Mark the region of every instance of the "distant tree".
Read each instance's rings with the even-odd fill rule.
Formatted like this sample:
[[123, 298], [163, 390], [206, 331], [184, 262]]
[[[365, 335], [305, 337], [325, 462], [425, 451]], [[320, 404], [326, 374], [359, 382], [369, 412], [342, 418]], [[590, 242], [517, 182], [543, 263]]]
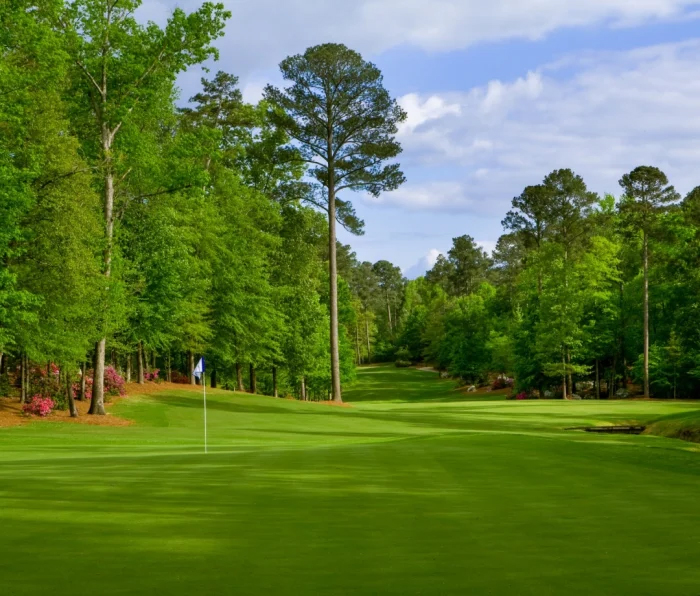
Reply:
[[[404, 286], [404, 279], [400, 268], [385, 260], [382, 260], [375, 263], [372, 268], [385, 302], [387, 315], [387, 322], [389, 335], [393, 336], [398, 324], [396, 319], [398, 303]], [[393, 317], [392, 314], [392, 305], [393, 307]]]
[[431, 270], [427, 272], [426, 277], [430, 282], [440, 284], [446, 292], [453, 296], [465, 296], [474, 292], [486, 278], [493, 261], [489, 256], [475, 241], [470, 235], [465, 235], [454, 238], [452, 247], [448, 252], [447, 256], [439, 255], [435, 264]]
[[[532, 250], [539, 252], [547, 235], [548, 227], [551, 222], [553, 205], [551, 199], [551, 195], [543, 185], [527, 186], [523, 192], [512, 200], [512, 210], [507, 213], [502, 223], [504, 228], [522, 239], [522, 246], [528, 251]], [[541, 272], [538, 278], [538, 291], [541, 292]]]
[[649, 239], [656, 228], [659, 216], [669, 205], [680, 198], [674, 187], [669, 185], [667, 176], [658, 168], [649, 166], [640, 166], [621, 178], [620, 185], [624, 189], [625, 195], [619, 206], [623, 223], [629, 232], [641, 232], [642, 238], [643, 294], [643, 371], [644, 393], [645, 397], [650, 397], [649, 358], [650, 341], [649, 336]]
[[565, 259], [571, 258], [574, 247], [580, 244], [591, 231], [591, 226], [587, 220], [598, 201], [597, 193], [589, 192], [582, 177], [577, 175], [569, 169], [560, 169], [552, 172], [544, 179], [543, 186], [550, 202], [549, 214], [552, 239], [563, 246]]
[[397, 164], [384, 165], [386, 161], [394, 158], [402, 151], [394, 136], [406, 115], [383, 86], [382, 75], [377, 67], [363, 60], [359, 54], [340, 44], [325, 44], [310, 48], [303, 54], [286, 58], [280, 65], [282, 76], [292, 84], [283, 90], [268, 86], [264, 97], [273, 105], [272, 120], [298, 145], [302, 158], [310, 167], [309, 173], [326, 191], [325, 197], [318, 196], [316, 204], [328, 213], [329, 229], [330, 344], [332, 397], [336, 401], [342, 401], [341, 388], [338, 319], [338, 289], [336, 251], [336, 219], [354, 232], [359, 233], [363, 227], [348, 202], [340, 200], [337, 195], [345, 190], [364, 190], [375, 196], [384, 191], [396, 189], [405, 179]]

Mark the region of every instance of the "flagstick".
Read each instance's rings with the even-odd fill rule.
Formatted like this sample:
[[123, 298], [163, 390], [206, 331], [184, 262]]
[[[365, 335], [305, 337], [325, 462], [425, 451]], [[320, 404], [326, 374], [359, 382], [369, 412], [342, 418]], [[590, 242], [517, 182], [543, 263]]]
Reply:
[[207, 420], [206, 397], [206, 389], [205, 374], [203, 370], [202, 375], [203, 394], [204, 400], [204, 446], [205, 454], [209, 453], [208, 452], [207, 441]]

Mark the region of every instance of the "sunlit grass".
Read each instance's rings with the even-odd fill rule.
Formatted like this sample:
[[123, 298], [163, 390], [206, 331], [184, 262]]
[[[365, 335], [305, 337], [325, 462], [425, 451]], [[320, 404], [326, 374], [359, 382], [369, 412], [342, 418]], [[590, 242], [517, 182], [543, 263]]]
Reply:
[[111, 412], [135, 420], [129, 427], [97, 427], [45, 422], [0, 430], [0, 576], [3, 594], [349, 594], [696, 594], [700, 585], [698, 525], [700, 494], [700, 453], [697, 445], [653, 436], [597, 436], [565, 429], [594, 424], [690, 415], [700, 409], [693, 403], [627, 402], [461, 402], [453, 384], [430, 373], [386, 367], [360, 373], [358, 385], [345, 393], [353, 407], [340, 408], [215, 391], [208, 394], [210, 455], [203, 455], [201, 395], [188, 391], [171, 391], [118, 403]]

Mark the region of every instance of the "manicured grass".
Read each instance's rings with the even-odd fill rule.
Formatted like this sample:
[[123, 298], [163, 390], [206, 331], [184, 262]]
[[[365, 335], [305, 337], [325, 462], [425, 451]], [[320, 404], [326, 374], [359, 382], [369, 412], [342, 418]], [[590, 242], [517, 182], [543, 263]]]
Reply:
[[213, 391], [208, 395], [211, 454], [201, 453], [201, 396], [185, 389], [130, 399], [112, 410], [137, 422], [130, 427], [96, 427], [46, 422], [0, 430], [0, 584], [3, 594], [115, 595], [158, 594], [636, 594], [693, 595], [700, 593], [700, 508], [700, 449], [692, 443], [650, 436], [594, 436], [564, 428], [611, 422], [646, 421], [700, 410], [700, 404], [645, 402], [457, 402], [449, 385], [430, 374], [387, 367], [366, 375], [345, 395], [356, 402], [349, 409]]
[[675, 438], [700, 443], [700, 410], [688, 412], [683, 412], [670, 415], [651, 422], [647, 429], [647, 433], [670, 438]]

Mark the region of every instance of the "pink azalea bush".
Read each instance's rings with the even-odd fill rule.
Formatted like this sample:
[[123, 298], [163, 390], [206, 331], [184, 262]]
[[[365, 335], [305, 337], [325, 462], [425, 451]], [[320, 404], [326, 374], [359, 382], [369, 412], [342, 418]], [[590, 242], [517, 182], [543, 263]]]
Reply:
[[[112, 366], [105, 367], [104, 380], [104, 390], [106, 396], [122, 396], [126, 395], [125, 380]], [[94, 381], [94, 371], [89, 369], [86, 373], [86, 385], [85, 396], [86, 400], [91, 400]], [[72, 385], [74, 399], [78, 398], [80, 393], [80, 380]]]
[[50, 397], [44, 397], [38, 394], [32, 397], [31, 401], [23, 406], [24, 413], [31, 415], [36, 415], [42, 417], [48, 416], [53, 410], [56, 404]]
[[105, 368], [104, 381], [104, 386], [105, 394], [113, 396], [122, 396], [126, 395], [125, 382], [124, 378], [120, 375], [117, 372], [113, 367], [109, 366]]
[[156, 382], [157, 382], [161, 379], [159, 379], [159, 374], [160, 370], [158, 369], [154, 369], [153, 371], [144, 373], [144, 377], [145, 381]]
[[[85, 400], [92, 400], [93, 377], [87, 374], [86, 373], [85, 396]], [[80, 395], [80, 380], [72, 385], [72, 390], [74, 399], [78, 399]]]
[[514, 383], [514, 379], [509, 377], [499, 376], [494, 381], [491, 386], [492, 390], [496, 390], [508, 388], [513, 387]]
[[173, 383], [182, 384], [189, 384], [190, 380], [188, 376], [178, 371], [173, 370], [171, 374], [171, 378]]

